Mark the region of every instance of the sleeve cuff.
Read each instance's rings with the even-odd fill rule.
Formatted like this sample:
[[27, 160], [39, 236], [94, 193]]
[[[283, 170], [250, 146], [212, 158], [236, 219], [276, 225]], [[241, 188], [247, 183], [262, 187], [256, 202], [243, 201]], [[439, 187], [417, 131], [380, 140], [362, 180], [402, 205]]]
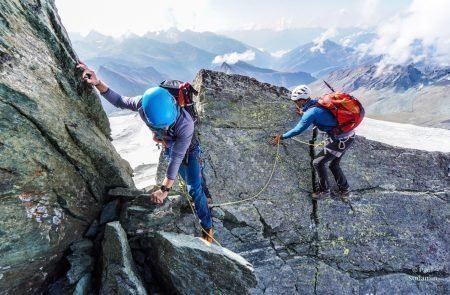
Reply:
[[176, 181], [175, 180], [176, 177], [170, 176], [166, 174], [166, 178], [172, 181]]

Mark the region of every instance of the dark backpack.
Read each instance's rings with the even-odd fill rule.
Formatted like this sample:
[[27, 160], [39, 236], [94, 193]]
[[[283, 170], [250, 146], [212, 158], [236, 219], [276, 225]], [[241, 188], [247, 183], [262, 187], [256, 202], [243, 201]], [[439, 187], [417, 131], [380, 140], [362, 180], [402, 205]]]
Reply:
[[338, 123], [338, 126], [334, 128], [333, 132], [337, 135], [341, 133], [345, 133], [351, 131], [359, 125], [363, 119], [365, 114], [365, 110], [359, 100], [349, 94], [340, 92], [334, 92], [322, 96], [315, 105], [325, 108], [331, 112], [331, 113], [336, 119]]
[[191, 116], [194, 122], [197, 123], [199, 117], [197, 111], [195, 107], [195, 103], [193, 99], [193, 95], [197, 95], [198, 91], [194, 89], [190, 83], [177, 80], [165, 80], [159, 84], [159, 86], [168, 90], [172, 96], [174, 96], [177, 102], [180, 107], [185, 109]]

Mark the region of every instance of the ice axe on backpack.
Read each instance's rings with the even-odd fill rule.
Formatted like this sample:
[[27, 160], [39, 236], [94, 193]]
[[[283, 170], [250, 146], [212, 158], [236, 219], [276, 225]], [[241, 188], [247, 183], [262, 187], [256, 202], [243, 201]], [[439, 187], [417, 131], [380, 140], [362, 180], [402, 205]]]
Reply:
[[323, 81], [328, 88], [333, 92], [336, 92], [332, 86], [324, 80]]

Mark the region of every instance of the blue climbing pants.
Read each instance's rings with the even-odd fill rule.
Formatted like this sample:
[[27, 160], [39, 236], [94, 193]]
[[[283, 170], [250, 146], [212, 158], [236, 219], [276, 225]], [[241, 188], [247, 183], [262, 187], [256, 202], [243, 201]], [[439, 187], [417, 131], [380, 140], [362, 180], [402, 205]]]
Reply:
[[183, 179], [186, 185], [189, 194], [192, 198], [195, 204], [195, 209], [198, 216], [201, 221], [201, 225], [205, 230], [209, 230], [212, 226], [212, 220], [205, 193], [203, 187], [202, 182], [203, 182], [202, 178], [201, 167], [199, 158], [200, 154], [200, 149], [197, 144], [194, 148], [190, 149], [179, 169], [179, 174]]

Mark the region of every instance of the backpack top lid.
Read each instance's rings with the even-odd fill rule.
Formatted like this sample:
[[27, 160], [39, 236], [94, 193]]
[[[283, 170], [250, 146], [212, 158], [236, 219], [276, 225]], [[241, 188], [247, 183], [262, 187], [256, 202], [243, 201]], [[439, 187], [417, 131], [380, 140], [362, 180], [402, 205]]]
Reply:
[[166, 80], [161, 82], [159, 86], [169, 91], [170, 93], [175, 99], [179, 107], [183, 108], [190, 114], [194, 121], [194, 122], [198, 122], [198, 115], [193, 98], [193, 95], [198, 95], [198, 91], [194, 89], [194, 88], [190, 83], [177, 80]]
[[179, 95], [180, 86], [184, 84], [184, 82], [177, 80], [164, 80], [158, 85], [161, 87], [169, 91], [170, 95], [171, 94], [177, 99]]

